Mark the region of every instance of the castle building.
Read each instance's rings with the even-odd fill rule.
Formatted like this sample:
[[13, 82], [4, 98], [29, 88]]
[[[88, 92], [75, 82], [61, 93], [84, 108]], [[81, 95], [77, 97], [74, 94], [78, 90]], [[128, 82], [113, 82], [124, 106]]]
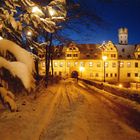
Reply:
[[[101, 44], [78, 44], [72, 43], [67, 46], [63, 47], [55, 47], [56, 51], [55, 50], [56, 54], [53, 59], [53, 61], [54, 75], [58, 75], [62, 77], [68, 76], [70, 77], [76, 72], [78, 73], [79, 77], [101, 81], [112, 82], [140, 82], [140, 44], [134, 45], [129, 45], [128, 42], [128, 29], [126, 28], [120, 28], [118, 31], [119, 44], [114, 44], [113, 42], [109, 41], [105, 43]], [[43, 60], [40, 64], [40, 74], [44, 74], [45, 70], [44, 64]], [[106, 60], [102, 58], [106, 57]]]

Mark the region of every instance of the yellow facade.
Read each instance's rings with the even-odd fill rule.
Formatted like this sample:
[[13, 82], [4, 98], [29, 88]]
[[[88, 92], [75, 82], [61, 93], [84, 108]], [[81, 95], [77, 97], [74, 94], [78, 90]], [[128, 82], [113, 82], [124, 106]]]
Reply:
[[[82, 53], [79, 48], [75, 45], [70, 45], [65, 51], [65, 53], [64, 58], [54, 59], [53, 62], [54, 75], [57, 76], [66, 77], [71, 77], [72, 72], [77, 71], [79, 75], [79, 77], [84, 78], [96, 80], [100, 81], [104, 81], [105, 77], [105, 81], [114, 82], [140, 82], [140, 60], [138, 56], [140, 55], [140, 49], [138, 46], [136, 49], [134, 53], [135, 58], [129, 59], [121, 59], [118, 57], [119, 53], [115, 45], [110, 41], [108, 43], [102, 45], [106, 45], [104, 46], [99, 46], [100, 52], [101, 50], [101, 55], [100, 57], [95, 59], [82, 58], [79, 56], [83, 54]], [[44, 67], [45, 69], [44, 61], [40, 63], [40, 75], [44, 74], [45, 70]], [[107, 59], [105, 60], [102, 59], [102, 56], [107, 56]]]

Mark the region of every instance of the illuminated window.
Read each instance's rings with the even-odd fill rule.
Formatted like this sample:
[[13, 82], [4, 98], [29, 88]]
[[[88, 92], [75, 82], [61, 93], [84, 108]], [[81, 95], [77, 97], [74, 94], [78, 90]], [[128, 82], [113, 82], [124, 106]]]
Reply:
[[101, 63], [99, 61], [97, 64], [97, 67], [101, 67]]
[[90, 73], [90, 77], [93, 77], [93, 73]]
[[93, 66], [93, 62], [89, 62], [89, 67], [92, 67]]
[[62, 74], [61, 70], [60, 72], [59, 70], [59, 76], [63, 75]]
[[138, 73], [135, 73], [135, 77], [138, 77]]
[[58, 63], [56, 62], [54, 62], [54, 67], [57, 67], [58, 65]]
[[74, 62], [74, 66], [77, 66], [78, 64], [78, 62]]
[[112, 64], [113, 69], [114, 68], [116, 67], [116, 63], [114, 61]]
[[124, 67], [124, 62], [120, 62], [120, 67]]
[[45, 67], [45, 62], [42, 62], [42, 67]]
[[131, 63], [129, 61], [127, 64], [127, 67], [131, 67]]
[[105, 67], [108, 67], [109, 65], [109, 63], [107, 62], [105, 62]]
[[63, 62], [60, 62], [60, 67], [63, 67]]
[[135, 66], [137, 69], [138, 65], [138, 62], [135, 62]]
[[131, 77], [131, 73], [127, 73], [127, 77]]
[[84, 66], [84, 62], [80, 62], [80, 66]]
[[67, 67], [70, 67], [70, 62], [68, 62], [67, 65]]

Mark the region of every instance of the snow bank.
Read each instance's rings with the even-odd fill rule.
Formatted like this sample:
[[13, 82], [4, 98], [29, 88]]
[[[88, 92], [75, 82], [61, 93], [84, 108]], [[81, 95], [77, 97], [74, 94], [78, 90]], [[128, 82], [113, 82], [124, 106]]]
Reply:
[[17, 61], [19, 61], [27, 65], [28, 68], [30, 72], [35, 72], [35, 70], [34, 61], [32, 55], [24, 49], [19, 46], [13, 42], [9, 40], [3, 39], [1, 40], [0, 41], [0, 50], [1, 54], [5, 55], [3, 57], [7, 56], [6, 55], [7, 50], [8, 51], [14, 55], [16, 57]]
[[32, 74], [29, 70], [27, 66], [23, 63], [19, 62], [10, 62], [1, 57], [0, 58], [0, 68], [2, 68], [2, 67], [8, 70], [9, 70], [10, 73], [15, 77], [17, 76], [22, 82], [25, 88], [30, 92], [30, 90], [34, 88], [34, 80]]
[[83, 81], [87, 84], [87, 88], [89, 84], [90, 85], [91, 85], [96, 87], [100, 89], [102, 89], [113, 94], [126, 98], [137, 102], [140, 103], [140, 91], [136, 90], [132, 90], [130, 89], [124, 88], [109, 84], [105, 83], [92, 81], [88, 80], [80, 79]]

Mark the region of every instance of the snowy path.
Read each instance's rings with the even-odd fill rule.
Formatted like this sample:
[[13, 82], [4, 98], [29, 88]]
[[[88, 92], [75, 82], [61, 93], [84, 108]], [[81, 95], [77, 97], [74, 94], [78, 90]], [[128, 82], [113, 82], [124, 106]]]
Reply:
[[122, 100], [118, 97], [113, 98], [112, 96], [104, 95], [97, 93], [97, 92], [86, 89], [84, 89], [79, 86], [73, 81], [74, 82], [64, 82], [60, 84], [59, 89], [57, 92], [57, 96], [59, 93], [55, 107], [55, 110], [51, 120], [44, 131], [40, 137], [40, 140], [139, 140], [140, 138], [140, 134], [131, 127], [128, 125], [131, 118], [127, 118], [129, 113], [133, 113], [130, 111], [132, 110], [125, 101]]
[[[140, 140], [140, 133], [135, 129], [140, 130], [140, 115], [137, 111], [138, 109], [140, 113], [140, 105], [134, 102], [109, 94], [97, 89], [93, 90], [89, 90], [86, 86], [85, 88], [79, 80], [79, 85], [74, 81], [70, 79], [61, 81], [59, 84], [51, 86], [47, 89], [44, 89], [42, 94], [36, 100], [32, 100], [32, 98], [27, 97], [23, 97], [22, 102], [19, 101], [20, 112], [10, 113], [8, 111], [1, 113], [0, 111], [0, 139], [5, 140]], [[26, 104], [25, 105], [22, 103], [25, 99]]]

